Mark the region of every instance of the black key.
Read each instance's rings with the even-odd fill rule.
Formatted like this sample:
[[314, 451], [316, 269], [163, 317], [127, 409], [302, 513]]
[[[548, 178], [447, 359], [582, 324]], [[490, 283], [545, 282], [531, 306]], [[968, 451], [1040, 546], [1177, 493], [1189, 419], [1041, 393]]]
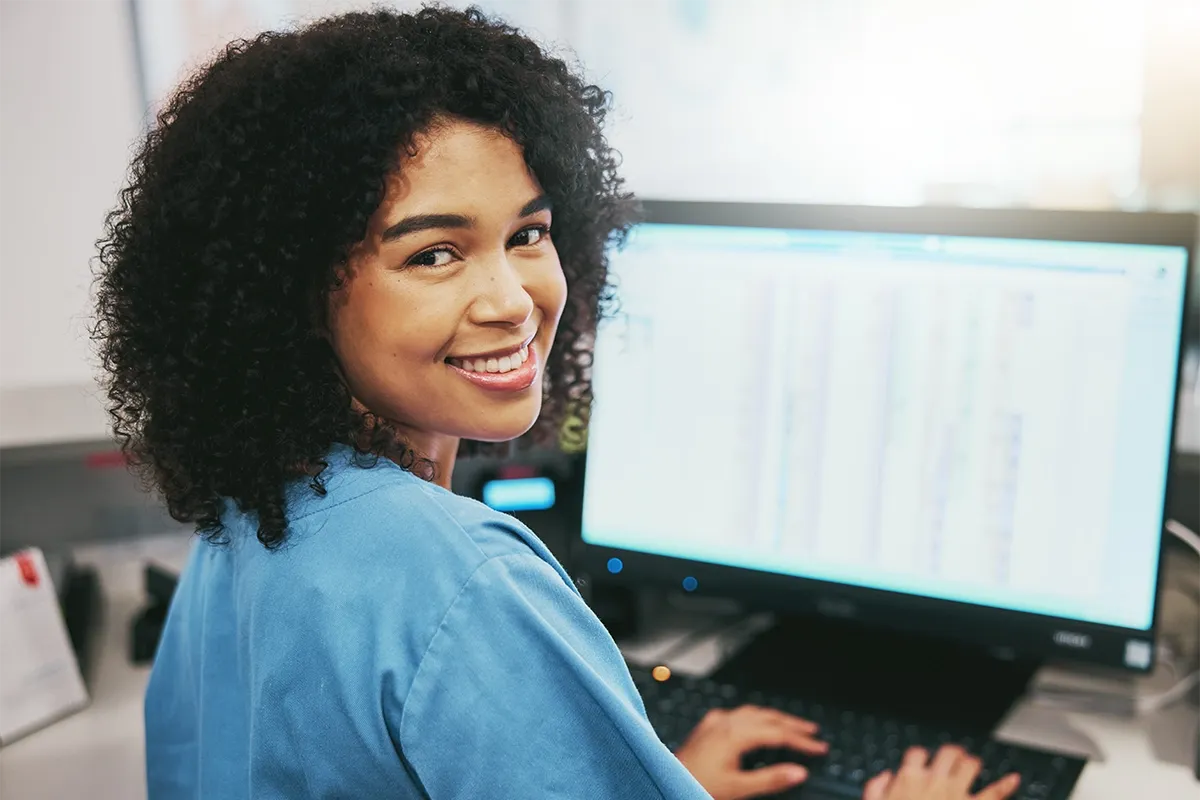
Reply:
[[814, 775], [799, 788], [780, 796], [789, 800], [842, 800], [846, 798], [854, 800], [861, 798], [861, 788], [840, 779], [836, 779], [825, 776]]

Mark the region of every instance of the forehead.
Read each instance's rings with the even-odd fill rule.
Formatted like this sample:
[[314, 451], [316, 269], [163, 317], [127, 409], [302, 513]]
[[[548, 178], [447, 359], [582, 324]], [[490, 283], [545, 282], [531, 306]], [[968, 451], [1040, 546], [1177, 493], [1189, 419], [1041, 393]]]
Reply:
[[540, 188], [525, 162], [522, 150], [516, 142], [496, 129], [460, 120], [441, 121], [415, 138], [413, 154], [402, 159], [399, 170], [388, 179], [386, 196], [381, 208], [389, 219], [416, 213], [460, 213], [485, 217], [487, 212], [509, 214], [540, 193]]

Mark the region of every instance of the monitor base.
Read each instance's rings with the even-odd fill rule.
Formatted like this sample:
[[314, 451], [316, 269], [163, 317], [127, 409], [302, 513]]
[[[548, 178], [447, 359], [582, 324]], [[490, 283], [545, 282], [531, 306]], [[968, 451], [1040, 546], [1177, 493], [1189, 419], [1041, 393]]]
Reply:
[[728, 661], [712, 676], [715, 680], [814, 698], [875, 713], [990, 734], [1024, 691], [1039, 664], [1031, 661], [1006, 660], [979, 648], [930, 637], [869, 628], [844, 620], [810, 617], [781, 617], [775, 626], [762, 633]]

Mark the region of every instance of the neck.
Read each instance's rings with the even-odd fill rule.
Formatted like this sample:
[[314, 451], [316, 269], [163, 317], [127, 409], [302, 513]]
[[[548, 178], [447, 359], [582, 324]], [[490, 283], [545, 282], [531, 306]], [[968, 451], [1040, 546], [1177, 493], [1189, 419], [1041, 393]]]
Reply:
[[418, 431], [398, 424], [396, 428], [398, 442], [411, 451], [413, 456], [427, 463], [423, 465], [418, 461], [413, 472], [419, 476], [429, 478], [428, 469], [422, 468], [431, 464], [433, 468], [432, 482], [449, 490], [451, 485], [452, 475], [460, 442], [460, 438], [444, 434]]
[[423, 443], [418, 449], [419, 455], [432, 461], [435, 466], [434, 483], [448, 490], [451, 488], [451, 480], [460, 441], [457, 437], [439, 435], [432, 441]]
[[[395, 432], [396, 444], [402, 444], [418, 458], [433, 463], [433, 482], [449, 491], [451, 485], [452, 475], [460, 442], [459, 437], [438, 433], [431, 433], [414, 429], [406, 425], [394, 422], [389, 424]], [[366, 409], [360, 402], [354, 400], [356, 411]], [[424, 470], [415, 470], [416, 473], [423, 476], [428, 473]], [[383, 456], [389, 453], [378, 453]]]

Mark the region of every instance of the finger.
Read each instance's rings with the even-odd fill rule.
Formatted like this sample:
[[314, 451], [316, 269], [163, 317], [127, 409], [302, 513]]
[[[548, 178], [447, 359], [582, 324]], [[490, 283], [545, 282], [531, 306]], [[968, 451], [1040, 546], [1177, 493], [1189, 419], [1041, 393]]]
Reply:
[[827, 751], [828, 744], [806, 733], [773, 720], [761, 718], [748, 719], [737, 729], [736, 734], [739, 746], [745, 750], [760, 748], [787, 748], [804, 753], [821, 754]]
[[786, 763], [740, 772], [732, 782], [732, 800], [738, 800], [776, 794], [795, 786], [808, 778], [808, 771], [802, 765]]
[[948, 777], [955, 769], [958, 762], [965, 754], [962, 748], [952, 745], [945, 745], [938, 750], [930, 766], [930, 772], [940, 777]]
[[975, 796], [974, 800], [1004, 800], [1012, 795], [1017, 790], [1020, 785], [1020, 775], [1013, 773], [997, 781], [984, 789]]
[[719, 708], [712, 708], [705, 713], [696, 727], [704, 726], [709, 727], [721, 720], [729, 713], [727, 710]]
[[763, 711], [768, 718], [775, 720], [802, 733], [809, 734], [814, 734], [819, 730], [820, 726], [816, 723], [790, 714], [776, 709], [764, 708]]
[[901, 767], [902, 770], [914, 770], [918, 771], [922, 770], [928, 765], [929, 759], [929, 754], [924, 748], [918, 747], [912, 747], [905, 753]]
[[950, 776], [953, 785], [965, 791], [974, 783], [982, 768], [982, 763], [980, 759], [969, 754], [965, 754], [956, 764]]
[[864, 787], [863, 800], [885, 800], [888, 789], [891, 784], [893, 776], [890, 771], [885, 771], [876, 776], [867, 783]]

